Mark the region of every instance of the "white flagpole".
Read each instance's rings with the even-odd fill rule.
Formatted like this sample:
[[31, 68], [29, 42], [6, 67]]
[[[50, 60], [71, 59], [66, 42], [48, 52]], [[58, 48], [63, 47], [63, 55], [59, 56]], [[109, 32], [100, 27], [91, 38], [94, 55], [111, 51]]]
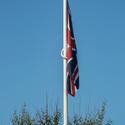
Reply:
[[68, 125], [68, 102], [67, 87], [67, 77], [66, 79], [67, 75], [67, 61], [65, 57], [66, 57], [67, 49], [67, 0], [63, 0], [63, 57], [64, 55], [63, 62], [63, 71], [64, 75], [63, 73], [64, 77], [63, 75], [64, 79], [63, 77], [64, 81], [63, 80], [64, 84], [64, 97], [62, 98], [64, 98], [63, 102], [64, 100], [64, 125]]

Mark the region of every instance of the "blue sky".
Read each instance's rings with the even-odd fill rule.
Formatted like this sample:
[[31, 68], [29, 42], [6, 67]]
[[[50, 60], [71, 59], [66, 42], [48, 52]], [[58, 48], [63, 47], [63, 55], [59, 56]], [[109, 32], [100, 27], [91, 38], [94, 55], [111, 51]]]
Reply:
[[[5, 125], [10, 125], [10, 117], [15, 109], [20, 110], [24, 102], [26, 102], [28, 108], [32, 113], [42, 106], [45, 106], [46, 95], [48, 95], [49, 104], [51, 109], [49, 110], [54, 110], [57, 97], [59, 100], [59, 104], [62, 109], [63, 99], [63, 82], [62, 84], [63, 77], [62, 71], [63, 67], [60, 52], [62, 48], [62, 32], [63, 28], [62, 15], [62, 0], [23, 0], [19, 1], [15, 0], [0, 0], [0, 124]], [[124, 113], [125, 115], [125, 102], [124, 98], [125, 90], [125, 22], [125, 1], [121, 0], [70, 0], [70, 6], [71, 10], [75, 36], [78, 52], [78, 57], [80, 81], [80, 88], [75, 98], [69, 97], [69, 115], [72, 116], [74, 112], [79, 112], [81, 109], [83, 113], [90, 111], [94, 111], [101, 106], [103, 100], [107, 100], [106, 114], [105, 121], [108, 119], [112, 119], [115, 125], [125, 125]]]

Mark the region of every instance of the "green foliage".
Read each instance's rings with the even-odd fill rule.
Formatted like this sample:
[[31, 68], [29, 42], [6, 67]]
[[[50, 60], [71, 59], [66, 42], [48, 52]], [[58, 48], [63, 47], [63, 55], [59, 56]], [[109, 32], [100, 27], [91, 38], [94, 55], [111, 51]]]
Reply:
[[[31, 117], [31, 116], [27, 110], [26, 111], [26, 107], [25, 103], [20, 113], [18, 114], [16, 111], [14, 112], [12, 117], [11, 120], [12, 125], [61, 125], [63, 124], [62, 119], [62, 115], [58, 107], [58, 105], [56, 105], [56, 109], [55, 112], [50, 115], [50, 113], [48, 111], [48, 107], [47, 105], [45, 110], [42, 109], [37, 111], [37, 112], [34, 117]], [[94, 113], [95, 115], [91, 114], [93, 113], [88, 113], [85, 118], [79, 115], [75, 114], [71, 121], [69, 119], [69, 121], [68, 125], [113, 125], [112, 121], [110, 120], [106, 122], [106, 124], [102, 123], [104, 122], [105, 108], [106, 104], [105, 101], [102, 105], [101, 109]]]
[[26, 111], [26, 104], [24, 104], [23, 109], [22, 107], [21, 113], [17, 114], [17, 111], [15, 111], [12, 118], [11, 117], [11, 121], [12, 125], [38, 125], [36, 124], [35, 123], [35, 119], [31, 118], [31, 117], [28, 111]]
[[57, 125], [61, 124], [60, 119], [61, 121], [61, 113], [58, 108], [58, 106], [56, 106], [56, 110], [52, 116], [52, 125]]
[[[103, 120], [104, 122], [105, 108], [106, 104], [104, 101], [101, 108], [101, 110], [99, 110], [93, 114], [95, 114], [94, 116], [92, 113], [88, 113], [85, 118], [84, 118], [79, 115], [74, 115], [73, 120], [68, 124], [71, 125], [104, 125]], [[107, 122], [105, 125], [113, 125], [112, 121], [110, 120], [108, 121]]]

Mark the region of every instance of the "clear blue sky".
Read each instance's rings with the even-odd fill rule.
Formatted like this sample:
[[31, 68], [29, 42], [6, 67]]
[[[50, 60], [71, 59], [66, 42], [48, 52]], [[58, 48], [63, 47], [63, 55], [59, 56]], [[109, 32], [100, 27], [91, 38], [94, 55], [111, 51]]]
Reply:
[[[0, 0], [0, 125], [10, 125], [10, 117], [15, 109], [20, 110], [24, 102], [26, 102], [28, 108], [31, 112], [35, 112], [35, 110], [45, 105], [46, 93], [47, 93], [51, 110], [56, 107], [54, 105], [58, 97], [59, 101], [59, 104], [62, 109], [63, 89], [63, 85], [62, 81], [63, 77], [62, 71], [63, 67], [60, 52], [62, 48], [62, 0]], [[106, 99], [107, 101], [106, 116], [105, 120], [112, 119], [115, 125], [124, 125], [125, 121], [124, 117], [125, 111], [125, 101], [124, 97], [125, 93], [125, 0], [70, 0], [70, 7], [72, 12], [72, 16], [74, 31], [78, 52], [78, 57], [80, 80], [80, 88], [75, 98], [69, 97], [69, 115], [71, 115], [75, 112], [83, 111], [84, 113], [88, 111], [88, 106], [90, 111], [94, 111], [95, 109], [100, 107], [103, 100]]]

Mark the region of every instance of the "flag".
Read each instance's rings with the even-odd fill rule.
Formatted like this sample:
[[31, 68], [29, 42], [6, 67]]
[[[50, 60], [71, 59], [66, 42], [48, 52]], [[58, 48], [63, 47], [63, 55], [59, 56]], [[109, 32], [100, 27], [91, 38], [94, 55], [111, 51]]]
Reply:
[[68, 5], [67, 8], [67, 93], [73, 96], [75, 96], [76, 91], [79, 89], [79, 76], [78, 72], [79, 68], [78, 70], [77, 55], [77, 50], [74, 37], [72, 22], [71, 18], [71, 14], [69, 6], [69, 4], [66, 5]]

